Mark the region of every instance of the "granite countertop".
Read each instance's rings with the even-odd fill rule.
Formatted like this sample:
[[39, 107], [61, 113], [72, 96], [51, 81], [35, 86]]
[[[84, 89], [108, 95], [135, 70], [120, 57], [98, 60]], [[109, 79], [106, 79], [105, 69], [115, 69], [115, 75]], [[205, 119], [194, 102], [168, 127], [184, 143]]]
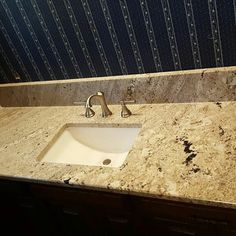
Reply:
[[[220, 103], [206, 102], [203, 103], [179, 103], [128, 105], [134, 114], [130, 117], [125, 119], [120, 117], [120, 105], [113, 105], [109, 106], [113, 113], [112, 117], [106, 118], [99, 117], [101, 107], [93, 106], [96, 114], [93, 118], [88, 119], [83, 116], [84, 108], [72, 106], [62, 107], [38, 107], [0, 108], [0, 178], [15, 178], [28, 181], [66, 185], [71, 185], [83, 188], [101, 189], [111, 191], [168, 199], [226, 207], [236, 208], [236, 102], [224, 102]], [[142, 128], [138, 137], [124, 164], [120, 168], [100, 167], [46, 163], [41, 162], [36, 159], [52, 139], [64, 125], [69, 123], [80, 124], [105, 124], [114, 125], [141, 124]]]

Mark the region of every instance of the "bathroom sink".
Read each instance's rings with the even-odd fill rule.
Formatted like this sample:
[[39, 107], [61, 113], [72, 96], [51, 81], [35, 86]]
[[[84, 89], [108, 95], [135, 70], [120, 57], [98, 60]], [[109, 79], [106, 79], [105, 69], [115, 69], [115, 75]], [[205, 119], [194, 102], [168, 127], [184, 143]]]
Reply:
[[73, 126], [65, 126], [59, 133], [54, 139], [54, 140], [44, 151], [44, 155], [41, 155], [40, 161], [45, 162], [73, 164], [95, 166], [120, 167], [124, 162], [139, 132], [140, 127], [95, 127]]

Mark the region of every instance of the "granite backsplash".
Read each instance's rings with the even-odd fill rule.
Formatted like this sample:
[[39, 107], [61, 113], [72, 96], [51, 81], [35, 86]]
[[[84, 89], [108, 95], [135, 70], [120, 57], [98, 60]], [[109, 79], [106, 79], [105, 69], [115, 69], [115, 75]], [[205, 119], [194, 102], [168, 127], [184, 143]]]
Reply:
[[168, 72], [119, 76], [82, 79], [48, 81], [46, 82], [36, 82], [9, 84], [0, 85], [0, 106], [5, 107], [47, 106], [71, 106], [75, 101], [82, 102], [86, 100], [88, 96], [99, 91], [104, 91], [108, 104], [117, 104], [122, 100], [136, 100], [136, 104], [149, 103], [178, 103], [201, 102], [209, 102], [232, 101], [236, 101], [236, 66], [231, 67], [191, 70], [172, 72]]

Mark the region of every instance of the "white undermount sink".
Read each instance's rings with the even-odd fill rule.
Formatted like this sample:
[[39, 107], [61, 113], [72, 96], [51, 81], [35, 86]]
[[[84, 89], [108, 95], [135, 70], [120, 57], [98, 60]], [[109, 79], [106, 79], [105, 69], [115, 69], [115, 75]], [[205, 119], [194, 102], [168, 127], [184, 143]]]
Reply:
[[95, 127], [73, 126], [68, 126], [63, 129], [59, 134], [53, 143], [47, 147], [45, 151], [43, 156], [41, 156], [40, 161], [45, 162], [73, 164], [95, 166], [120, 167], [124, 162], [140, 130], [140, 127]]

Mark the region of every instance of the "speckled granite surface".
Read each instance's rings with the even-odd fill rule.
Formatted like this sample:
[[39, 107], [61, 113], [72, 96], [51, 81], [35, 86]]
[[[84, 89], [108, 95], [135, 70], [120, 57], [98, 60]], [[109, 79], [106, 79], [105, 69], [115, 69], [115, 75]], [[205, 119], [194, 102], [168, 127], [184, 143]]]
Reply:
[[[177, 104], [156, 104], [128, 105], [134, 114], [126, 120], [119, 116], [121, 106], [115, 105], [109, 106], [114, 114], [110, 117], [105, 119], [100, 117], [100, 107], [95, 106], [96, 115], [89, 120], [83, 116], [84, 107], [61, 107], [5, 108], [0, 109], [0, 176], [18, 178], [26, 180], [62, 184], [68, 183], [79, 187], [100, 189], [125, 193], [134, 194], [213, 205], [236, 208], [236, 102], [209, 103]], [[60, 164], [44, 163], [37, 161], [38, 156], [58, 132], [62, 126], [68, 123], [82, 124], [113, 125], [142, 124], [141, 131], [123, 166], [119, 168], [76, 166]]]
[[105, 93], [108, 104], [119, 104], [121, 99], [130, 100], [135, 99], [137, 104], [156, 103], [173, 103], [186, 102], [231, 101], [236, 101], [236, 66], [231, 67], [227, 67], [204, 69], [167, 72], [118, 76], [94, 78], [54, 81], [11, 84], [6, 84], [0, 85], [0, 105], [5, 107], [18, 106], [62, 106], [73, 105], [73, 101], [84, 101], [92, 94], [100, 90]]

